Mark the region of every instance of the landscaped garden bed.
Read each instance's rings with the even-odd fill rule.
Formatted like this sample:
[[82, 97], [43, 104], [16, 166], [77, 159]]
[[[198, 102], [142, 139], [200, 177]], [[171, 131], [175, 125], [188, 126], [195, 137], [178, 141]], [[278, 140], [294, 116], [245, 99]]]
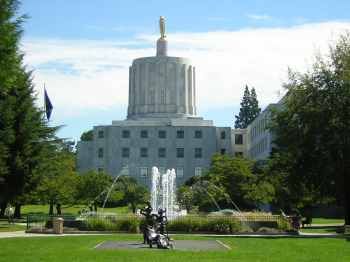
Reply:
[[[191, 215], [178, 217], [168, 221], [167, 230], [172, 233], [199, 233], [226, 234], [255, 233], [271, 234], [290, 232], [291, 228], [287, 220], [280, 216], [266, 215], [258, 215], [254, 213], [250, 213], [246, 215], [233, 216]], [[136, 215], [122, 216], [114, 216], [99, 214], [85, 217], [74, 217], [70, 216], [64, 217], [64, 233], [95, 231], [93, 232], [118, 232], [139, 233], [144, 224], [144, 219]], [[28, 215], [28, 228], [27, 232], [52, 232], [52, 221], [57, 217], [43, 216], [32, 216]]]

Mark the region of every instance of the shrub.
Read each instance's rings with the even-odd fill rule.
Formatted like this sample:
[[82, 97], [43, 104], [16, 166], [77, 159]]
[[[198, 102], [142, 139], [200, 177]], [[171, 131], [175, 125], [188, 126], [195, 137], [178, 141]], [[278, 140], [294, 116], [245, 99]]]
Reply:
[[141, 220], [136, 217], [127, 217], [112, 219], [96, 217], [90, 217], [92, 218], [88, 218], [82, 223], [83, 225], [80, 229], [84, 230], [93, 231], [121, 231], [133, 233], [138, 233], [139, 231], [140, 221]]
[[199, 217], [185, 216], [187, 217], [182, 217], [169, 221], [168, 226], [169, 227], [167, 227], [169, 231], [186, 232], [188, 233], [200, 231], [201, 226], [203, 222], [202, 223], [203, 218]]
[[257, 232], [262, 233], [272, 234], [276, 234], [281, 233], [281, 231], [275, 228], [263, 227], [262, 227], [258, 229]]
[[[231, 234], [241, 232], [249, 232], [258, 231], [261, 227], [270, 228], [274, 228], [283, 231], [288, 231], [290, 228], [288, 221], [283, 219], [276, 219], [276, 217], [263, 217], [253, 216], [251, 217], [245, 216], [243, 220], [242, 217], [232, 216], [197, 216], [187, 215], [189, 216], [180, 217], [169, 221], [167, 227], [168, 231], [175, 232], [193, 233], [198, 232], [203, 232], [223, 234]], [[95, 231], [120, 231], [134, 233], [140, 232], [145, 226], [145, 219], [134, 216], [122, 217], [116, 216], [112, 218], [104, 217], [88, 217], [86, 220], [82, 221], [82, 227], [79, 229]]]
[[130, 218], [132, 219], [121, 219], [116, 221], [116, 231], [124, 231], [132, 233], [138, 233], [139, 231], [140, 223], [139, 219], [135, 218]]
[[224, 234], [240, 232], [242, 228], [241, 225], [240, 221], [232, 217], [228, 217], [222, 216], [220, 217], [215, 217], [207, 218], [206, 221], [207, 222], [202, 225], [202, 231], [220, 233], [224, 233]]
[[291, 224], [289, 220], [282, 217], [278, 220], [277, 221], [277, 228], [280, 230], [284, 231], [288, 231], [292, 230]]
[[194, 232], [203, 232], [222, 233], [226, 234], [231, 233], [240, 232], [242, 228], [240, 221], [239, 221], [233, 217], [227, 217], [223, 216], [219, 217], [198, 217], [188, 216], [186, 217], [182, 217], [173, 220], [169, 222], [168, 226], [168, 230], [170, 231], [185, 232], [189, 233]]

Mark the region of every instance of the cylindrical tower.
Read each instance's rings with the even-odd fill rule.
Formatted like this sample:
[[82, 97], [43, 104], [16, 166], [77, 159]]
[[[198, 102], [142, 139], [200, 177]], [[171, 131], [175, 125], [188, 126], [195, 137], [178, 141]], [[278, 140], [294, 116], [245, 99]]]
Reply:
[[161, 37], [157, 42], [157, 55], [153, 57], [147, 57], [135, 59], [129, 69], [129, 94], [128, 119], [153, 118], [182, 118], [196, 115], [196, 101], [195, 68], [187, 58], [175, 57], [171, 57], [167, 56], [167, 42], [164, 32], [165, 25], [160, 24], [162, 29], [163, 25], [163, 32], [161, 30]]

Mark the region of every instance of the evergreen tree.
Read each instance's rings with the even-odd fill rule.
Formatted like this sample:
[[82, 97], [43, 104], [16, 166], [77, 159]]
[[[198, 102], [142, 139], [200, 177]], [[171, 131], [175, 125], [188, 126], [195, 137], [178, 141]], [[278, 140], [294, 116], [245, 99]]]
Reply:
[[8, 202], [16, 203], [16, 208], [15, 215], [20, 216], [19, 207], [24, 195], [34, 188], [33, 179], [35, 170], [40, 164], [43, 150], [47, 145], [47, 141], [53, 138], [56, 129], [48, 127], [42, 112], [35, 105], [35, 98], [31, 76], [31, 72], [28, 72], [23, 64], [23, 55], [19, 49], [19, 43], [22, 32], [22, 26], [25, 16], [17, 16], [17, 12], [19, 8], [19, 1], [15, 0], [0, 0], [0, 108], [0, 175], [1, 179], [0, 186], [0, 198], [1, 216]]
[[254, 86], [251, 90], [250, 95], [250, 120], [249, 125], [260, 113], [261, 111], [261, 107], [260, 109], [259, 105], [256, 92]]
[[252, 88], [250, 92], [248, 85], [246, 85], [243, 96], [242, 101], [240, 104], [241, 106], [239, 114], [235, 116], [236, 120], [235, 121], [235, 128], [239, 128], [243, 129], [247, 127], [259, 114], [261, 110], [259, 107], [256, 93], [254, 88]]

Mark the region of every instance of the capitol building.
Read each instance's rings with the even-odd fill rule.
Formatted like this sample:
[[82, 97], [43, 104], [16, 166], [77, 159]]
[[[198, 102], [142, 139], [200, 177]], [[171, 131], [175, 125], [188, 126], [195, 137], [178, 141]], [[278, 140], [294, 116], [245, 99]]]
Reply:
[[[168, 42], [165, 33], [164, 18], [160, 17], [160, 23], [161, 35], [156, 44], [156, 56], [138, 58], [134, 60], [129, 68], [129, 96], [126, 120], [112, 121], [112, 125], [101, 125], [93, 127], [93, 141], [79, 141], [77, 147], [77, 161], [78, 171], [82, 173], [91, 170], [102, 171], [114, 176], [119, 174], [132, 176], [139, 182], [145, 185], [151, 185], [151, 168], [156, 165], [162, 174], [167, 169], [174, 168], [177, 175], [177, 183], [181, 184], [191, 177], [200, 175], [210, 167], [211, 159], [215, 153], [249, 157], [251, 152], [255, 154], [252, 158], [258, 158], [256, 148], [260, 140], [252, 140], [252, 131], [258, 134], [254, 126], [246, 129], [231, 129], [231, 127], [218, 127], [214, 125], [212, 120], [206, 120], [197, 115], [197, 95], [198, 89], [196, 85], [196, 68], [188, 58], [168, 56]], [[271, 143], [270, 134], [261, 129], [261, 138], [264, 144], [261, 153], [268, 151]], [[258, 122], [265, 117], [258, 117]]]

